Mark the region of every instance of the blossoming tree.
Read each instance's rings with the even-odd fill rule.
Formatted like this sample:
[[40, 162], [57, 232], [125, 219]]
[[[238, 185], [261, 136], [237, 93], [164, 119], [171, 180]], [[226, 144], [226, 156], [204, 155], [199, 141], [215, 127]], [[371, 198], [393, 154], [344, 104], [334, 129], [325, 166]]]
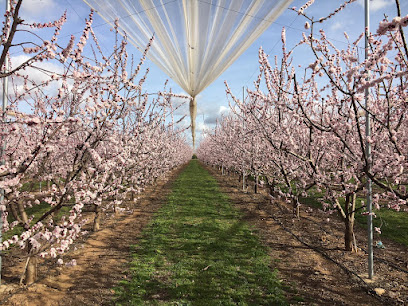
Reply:
[[[170, 92], [159, 92], [155, 100], [142, 90], [149, 70], [142, 72], [142, 66], [153, 39], [146, 48], [140, 61], [130, 58], [126, 50], [127, 39], [119, 39], [117, 24], [114, 29], [116, 39], [111, 55], [104, 54], [92, 29], [93, 14], [91, 13], [78, 43], [73, 35], [66, 47], [59, 47], [57, 40], [58, 33], [65, 20], [65, 13], [59, 22], [29, 25], [36, 28], [55, 27], [55, 34], [50, 40], [31, 46], [23, 46], [25, 53], [32, 55], [31, 59], [1, 76], [11, 76], [14, 92], [10, 97], [7, 113], [12, 113], [15, 119], [2, 122], [2, 142], [7, 144], [3, 154], [4, 164], [0, 166], [0, 186], [4, 191], [4, 199], [1, 205], [3, 229], [6, 238], [1, 245], [2, 251], [17, 246], [21, 248], [26, 260], [25, 283], [32, 283], [36, 278], [37, 257], [48, 258], [62, 264], [61, 255], [68, 251], [74, 240], [84, 233], [83, 225], [91, 220], [95, 231], [100, 228], [100, 219], [115, 212], [132, 209], [134, 196], [158, 178], [191, 158], [192, 152], [182, 133], [175, 128], [171, 110], [171, 99], [176, 96]], [[12, 8], [3, 30], [10, 28], [9, 36], [2, 39], [3, 50], [12, 45], [13, 36], [21, 22], [18, 13], [21, 1], [12, 3]], [[27, 74], [27, 67], [39, 69], [47, 76], [46, 81], [38, 83]], [[61, 68], [57, 71], [48, 71], [32, 63], [50, 60]], [[28, 212], [32, 206], [41, 206], [40, 213], [32, 216]], [[38, 183], [50, 182], [49, 188], [38, 188]]]
[[[401, 16], [398, 0], [396, 1], [398, 16], [391, 20], [384, 19], [379, 25], [376, 33], [369, 35], [369, 55], [367, 59], [359, 59], [359, 44], [365, 33], [353, 42], [344, 34], [349, 43], [345, 49], [339, 49], [330, 41], [322, 29], [316, 35], [315, 26], [338, 14], [354, 0], [346, 2], [328, 16], [316, 19], [306, 15], [306, 9], [315, 1], [309, 1], [296, 12], [307, 19], [303, 38], [294, 50], [286, 50], [285, 30], [282, 31], [282, 56], [271, 63], [262, 48], [259, 53], [260, 73], [253, 90], [248, 90], [248, 98], [242, 102], [232, 94], [227, 85], [227, 92], [240, 110], [237, 114], [244, 117], [245, 126], [258, 134], [268, 147], [258, 151], [263, 175], [272, 182], [271, 194], [288, 199], [298, 208], [299, 196], [306, 196], [311, 187], [324, 192], [324, 203], [337, 210], [345, 225], [345, 250], [352, 250], [354, 218], [356, 211], [356, 196], [364, 192], [368, 176], [375, 184], [374, 202], [378, 209], [381, 205], [398, 210], [407, 208], [407, 140], [407, 74], [408, 50], [404, 35], [404, 29], [408, 24], [408, 16]], [[222, 154], [225, 160], [230, 153], [224, 146], [223, 139], [218, 137], [219, 131], [205, 141], [198, 151], [200, 158], [207, 158], [211, 153]], [[293, 66], [293, 54], [299, 46], [308, 47], [315, 60], [304, 68]], [[372, 119], [372, 136], [367, 138], [365, 134], [366, 111]], [[372, 159], [367, 158], [366, 151], [367, 141], [372, 147]], [[241, 163], [247, 156], [234, 156], [236, 165]], [[367, 88], [369, 93], [366, 104], [365, 94]], [[236, 138], [231, 143], [240, 143]], [[232, 134], [228, 130], [223, 134]], [[264, 87], [259, 85], [264, 82]]]

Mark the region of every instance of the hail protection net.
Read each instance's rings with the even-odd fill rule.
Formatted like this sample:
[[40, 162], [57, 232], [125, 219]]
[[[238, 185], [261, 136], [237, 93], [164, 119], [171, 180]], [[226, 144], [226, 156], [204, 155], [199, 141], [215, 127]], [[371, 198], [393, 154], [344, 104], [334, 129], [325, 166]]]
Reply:
[[[140, 50], [144, 50], [150, 38], [154, 35], [155, 40], [148, 54], [149, 59], [162, 69], [167, 75], [175, 81], [193, 98], [213, 82], [218, 77], [261, 35], [292, 1], [286, 0], [114, 0], [83, 0], [111, 25], [118, 18], [120, 30], [126, 33], [130, 42]], [[195, 127], [196, 101], [192, 99], [190, 103], [190, 112], [192, 123], [193, 143], [195, 136], [194, 125]]]

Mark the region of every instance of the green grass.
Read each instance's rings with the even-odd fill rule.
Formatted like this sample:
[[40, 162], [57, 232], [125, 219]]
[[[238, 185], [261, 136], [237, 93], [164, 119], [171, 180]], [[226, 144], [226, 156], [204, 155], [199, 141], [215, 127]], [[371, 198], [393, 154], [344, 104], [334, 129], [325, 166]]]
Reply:
[[21, 192], [28, 191], [39, 191], [40, 189], [40, 183], [43, 190], [46, 189], [47, 189], [47, 182], [33, 181], [35, 182], [27, 182], [23, 184], [20, 190]]
[[[408, 213], [400, 211], [401, 212], [385, 208], [383, 208], [379, 210], [373, 209], [373, 211], [377, 217], [373, 219], [373, 224], [376, 228], [381, 226], [381, 235], [375, 234], [377, 240], [381, 240], [381, 236], [405, 245], [408, 246]], [[367, 217], [357, 213], [356, 218], [357, 223], [361, 226], [366, 227], [367, 221]]]
[[120, 305], [286, 305], [280, 282], [270, 267], [271, 261], [266, 249], [260, 242], [256, 234], [241, 218], [241, 214], [231, 206], [226, 196], [221, 193], [215, 179], [193, 159], [175, 182], [167, 204], [157, 213], [153, 222], [147, 227], [138, 245], [134, 246], [130, 280], [122, 282], [116, 290], [117, 296], [116, 303]]
[[[373, 224], [376, 228], [381, 226], [381, 235], [375, 234], [375, 239], [379, 240], [383, 237], [390, 239], [394, 241], [408, 246], [408, 213], [403, 211], [397, 211], [385, 208], [381, 208], [380, 210], [374, 209], [373, 210], [377, 217], [373, 219]], [[300, 199], [301, 203], [310, 206], [317, 208], [322, 208], [322, 205], [318, 198], [322, 198], [322, 193], [318, 193], [311, 191], [309, 193], [309, 197]], [[360, 214], [364, 211], [360, 209], [355, 216], [357, 225], [365, 228], [367, 223], [367, 216]], [[366, 200], [362, 198], [357, 198], [356, 206], [357, 208], [361, 207], [361, 202]], [[340, 204], [344, 205], [344, 200], [340, 200]]]
[[[42, 201], [40, 204], [27, 208], [26, 211], [28, 217], [34, 216], [33, 221], [32, 219], [31, 225], [36, 223], [41, 216], [49, 210], [50, 210], [50, 205], [47, 203]], [[20, 225], [18, 225], [11, 230], [10, 230], [4, 233], [3, 234], [3, 240], [5, 240], [9, 239], [15, 235], [19, 235], [23, 233], [23, 227]], [[54, 219], [55, 221], [59, 221], [63, 215], [68, 213], [71, 208], [70, 204], [69, 206], [64, 206], [56, 213], [56, 217]], [[9, 215], [8, 216], [8, 222], [11, 223], [16, 220], [14, 218], [11, 214]]]
[[[28, 217], [34, 216], [34, 217], [30, 224], [35, 224], [41, 216], [45, 213], [50, 209], [50, 205], [42, 200], [39, 205], [32, 205], [32, 207], [27, 207], [25, 210]], [[47, 182], [45, 181], [39, 182], [41, 181], [34, 181], [30, 182], [27, 182], [22, 185], [20, 192], [34, 192], [40, 190], [40, 182], [43, 190], [47, 190]], [[2, 239], [5, 240], [9, 239], [15, 235], [19, 235], [23, 233], [23, 227], [20, 225], [16, 225], [13, 229], [6, 232], [2, 234]], [[61, 218], [61, 217], [69, 212], [71, 208], [75, 201], [71, 199], [72, 205], [64, 205], [56, 214], [54, 220], [58, 222]], [[12, 223], [15, 219], [10, 212], [7, 218], [9, 223]]]

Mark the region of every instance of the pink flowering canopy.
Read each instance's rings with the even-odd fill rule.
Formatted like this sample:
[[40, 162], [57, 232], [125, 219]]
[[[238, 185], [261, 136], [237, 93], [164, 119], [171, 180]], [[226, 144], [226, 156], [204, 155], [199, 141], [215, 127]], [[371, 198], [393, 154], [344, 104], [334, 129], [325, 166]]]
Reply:
[[[252, 89], [247, 89], [247, 96], [244, 101], [238, 99], [231, 91], [226, 82], [227, 94], [232, 99], [231, 108], [232, 114], [223, 118], [201, 144], [197, 151], [198, 157], [208, 163], [217, 165], [249, 175], [266, 177], [272, 196], [286, 199], [298, 206], [299, 197], [307, 196], [312, 187], [317, 192], [325, 191], [323, 204], [338, 211], [343, 218], [353, 224], [355, 209], [355, 196], [357, 192], [364, 192], [368, 176], [375, 184], [373, 201], [377, 209], [381, 206], [399, 210], [407, 210], [408, 154], [408, 119], [407, 115], [408, 87], [408, 49], [404, 35], [408, 22], [408, 16], [399, 16], [381, 21], [375, 32], [368, 37], [369, 55], [367, 59], [359, 58], [359, 45], [364, 33], [355, 41], [350, 41], [346, 33], [349, 44], [341, 50], [331, 42], [322, 29], [317, 34], [313, 26], [337, 15], [352, 1], [347, 1], [332, 13], [316, 20], [308, 16], [304, 11], [315, 1], [309, 1], [296, 12], [307, 19], [302, 40], [297, 45], [309, 48], [315, 59], [303, 68], [294, 67], [292, 62], [297, 49], [287, 50], [285, 29], [282, 30], [282, 56], [270, 59], [263, 49], [259, 50], [259, 74]], [[366, 112], [370, 114], [372, 136], [366, 137]], [[370, 160], [366, 155], [367, 143], [371, 144], [372, 154]], [[341, 199], [350, 204], [343, 209], [340, 203]], [[367, 89], [368, 93], [367, 105], [364, 98]]]
[[[66, 19], [65, 14], [57, 21], [44, 24], [17, 25], [34, 29], [55, 28], [54, 34], [50, 40], [42, 40], [33, 47], [31, 43], [22, 46], [24, 52], [32, 57], [20, 67], [10, 67], [10, 79], [13, 90], [9, 95], [9, 103], [6, 113], [13, 116], [2, 124], [2, 143], [6, 148], [3, 154], [4, 164], [0, 166], [0, 186], [4, 191], [4, 199], [0, 206], [4, 239], [0, 246], [2, 251], [17, 245], [30, 259], [37, 257], [50, 258], [59, 264], [63, 263], [62, 255], [70, 249], [75, 239], [86, 233], [83, 226], [93, 220], [93, 230], [98, 230], [100, 217], [115, 217], [117, 212], [131, 212], [137, 203], [137, 196], [144, 188], [191, 158], [192, 150], [186, 141], [183, 130], [179, 130], [173, 119], [172, 98], [177, 97], [188, 101], [188, 97], [174, 94], [166, 90], [160, 92], [152, 99], [142, 89], [146, 81], [149, 70], [142, 67], [153, 40], [148, 42], [139, 61], [130, 58], [126, 50], [127, 38], [119, 40], [117, 23], [114, 27], [116, 42], [110, 54], [103, 53], [92, 29], [93, 13], [91, 13], [79, 38], [72, 36], [66, 47], [58, 45], [58, 35]], [[34, 68], [32, 63], [51, 62], [60, 68], [56, 71], [43, 71], [47, 79], [40, 83], [31, 80], [28, 70]], [[8, 18], [3, 30], [2, 45], [10, 47], [9, 30], [13, 28], [21, 1], [12, 2], [12, 11], [6, 13]], [[40, 215], [33, 216], [29, 214], [30, 208], [38, 205], [42, 207]], [[8, 234], [14, 229], [19, 229], [15, 235]], [[86, 56], [90, 50], [93, 57]]]

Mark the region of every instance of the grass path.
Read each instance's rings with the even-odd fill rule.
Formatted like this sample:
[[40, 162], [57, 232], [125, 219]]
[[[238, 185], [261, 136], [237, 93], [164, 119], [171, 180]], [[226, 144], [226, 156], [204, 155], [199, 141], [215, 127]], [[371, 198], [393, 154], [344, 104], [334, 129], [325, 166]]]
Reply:
[[286, 304], [281, 287], [276, 275], [269, 266], [271, 260], [265, 248], [260, 242], [255, 232], [242, 220], [239, 212], [231, 206], [226, 196], [221, 193], [215, 180], [196, 160], [192, 160], [174, 183], [172, 192], [169, 196], [168, 202], [157, 214], [145, 231], [142, 238], [133, 250], [133, 260], [129, 280], [116, 289], [118, 295], [117, 304], [128, 305], [278, 305]]

